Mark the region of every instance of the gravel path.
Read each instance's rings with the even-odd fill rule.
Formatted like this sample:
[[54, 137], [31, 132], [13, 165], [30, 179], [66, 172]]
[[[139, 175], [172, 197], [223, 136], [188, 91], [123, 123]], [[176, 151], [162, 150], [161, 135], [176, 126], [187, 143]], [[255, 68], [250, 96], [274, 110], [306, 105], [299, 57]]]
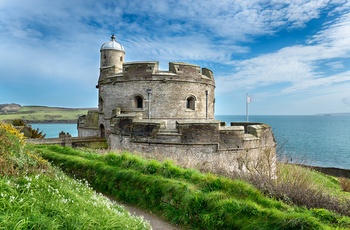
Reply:
[[138, 216], [143, 216], [144, 219], [149, 221], [153, 229], [154, 230], [181, 230], [181, 228], [177, 227], [176, 227], [161, 219], [153, 214], [132, 206], [125, 204], [120, 204], [128, 211], [133, 215]]
[[105, 196], [111, 200], [112, 200], [118, 204], [123, 206], [131, 215], [137, 216], [141, 216], [151, 224], [153, 230], [181, 230], [181, 228], [174, 226], [160, 218], [153, 214], [144, 210], [142, 210], [134, 206], [129, 205], [115, 200], [113, 197], [105, 195]]

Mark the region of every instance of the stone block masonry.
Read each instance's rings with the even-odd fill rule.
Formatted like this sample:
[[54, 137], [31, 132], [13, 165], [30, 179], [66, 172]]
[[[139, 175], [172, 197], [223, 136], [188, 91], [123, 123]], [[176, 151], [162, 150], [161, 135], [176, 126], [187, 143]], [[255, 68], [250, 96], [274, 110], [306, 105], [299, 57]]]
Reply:
[[[275, 159], [275, 149], [276, 144], [271, 129], [268, 125], [257, 123], [232, 123], [229, 127], [219, 121], [214, 120], [215, 96], [215, 79], [212, 71], [192, 64], [181, 62], [170, 62], [168, 70], [159, 70], [159, 63], [155, 61], [131, 62], [124, 63], [126, 53], [123, 46], [117, 42], [114, 34], [110, 41], [103, 44], [100, 50], [100, 73], [97, 86], [98, 92], [98, 111], [91, 112], [78, 118], [78, 137], [96, 136], [106, 138], [110, 149], [138, 152], [159, 158], [167, 158], [172, 159], [184, 166], [193, 167], [201, 166], [206, 170], [220, 169], [226, 173], [231, 173], [236, 170], [247, 171], [259, 165], [262, 160], [261, 155], [269, 152], [269, 158]], [[269, 176], [274, 167], [270, 167]]]

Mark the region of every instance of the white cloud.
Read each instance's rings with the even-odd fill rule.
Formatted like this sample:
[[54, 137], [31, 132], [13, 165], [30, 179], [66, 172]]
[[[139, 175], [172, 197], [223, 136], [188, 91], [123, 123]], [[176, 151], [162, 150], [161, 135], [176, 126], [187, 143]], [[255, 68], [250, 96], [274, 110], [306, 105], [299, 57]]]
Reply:
[[[152, 1], [132, 0], [109, 1], [79, 0], [72, 1], [58, 0], [54, 1], [38, 0], [25, 1], [19, 0], [0, 0], [0, 33], [4, 35], [0, 37], [0, 48], [1, 76], [10, 76], [19, 80], [24, 76], [33, 76], [37, 79], [59, 79], [73, 81], [78, 81], [91, 87], [98, 77], [99, 46], [108, 39], [114, 29], [118, 40], [127, 48], [127, 60], [153, 60], [163, 62], [185, 60], [191, 62], [202, 61], [223, 67], [228, 63], [230, 71], [235, 66], [235, 73], [226, 72], [224, 77], [217, 77], [217, 91], [229, 91], [243, 87], [256, 88], [286, 83], [280, 92], [293, 92], [325, 85], [337, 84], [348, 81], [347, 65], [341, 60], [349, 58], [350, 40], [350, 22], [349, 15], [350, 3], [346, 0], [248, 0], [205, 0], [158, 0]], [[344, 15], [333, 22], [325, 25], [319, 33], [309, 38], [307, 45], [292, 45], [271, 53], [240, 61], [232, 61], [232, 56], [249, 55], [255, 51], [248, 46], [259, 36], [277, 36], [279, 32], [304, 28], [310, 20], [318, 18], [324, 10], [332, 9], [331, 14], [336, 15], [340, 13]], [[327, 75], [320, 62], [339, 72]]]
[[244, 86], [257, 88], [263, 85], [275, 84], [283, 82], [292, 84], [281, 90], [282, 93], [288, 93], [299, 90], [304, 90], [313, 87], [336, 84], [350, 80], [350, 72], [346, 71], [333, 75], [326, 69], [321, 67], [318, 63], [324, 62], [333, 69], [341, 69], [345, 65], [340, 61], [334, 61], [334, 59], [350, 58], [350, 13], [344, 15], [331, 24], [325, 26], [324, 29], [310, 39], [309, 45], [302, 45], [287, 47], [281, 49], [274, 53], [266, 54], [250, 59], [231, 63], [236, 67], [237, 72], [229, 76], [223, 77], [218, 80], [219, 90], [227, 91]]

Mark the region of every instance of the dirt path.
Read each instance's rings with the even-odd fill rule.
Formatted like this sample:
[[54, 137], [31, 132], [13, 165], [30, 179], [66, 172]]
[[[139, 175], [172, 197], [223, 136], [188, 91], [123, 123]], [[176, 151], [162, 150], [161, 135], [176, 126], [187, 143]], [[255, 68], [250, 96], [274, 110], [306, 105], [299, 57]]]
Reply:
[[177, 227], [176, 227], [161, 219], [153, 214], [129, 205], [125, 204], [120, 204], [128, 211], [133, 215], [138, 216], [143, 216], [146, 221], [147, 219], [150, 223], [153, 229], [154, 230], [181, 230], [181, 228]]
[[105, 195], [106, 197], [120, 205], [122, 205], [131, 215], [138, 216], [143, 216], [144, 219], [150, 222], [151, 225], [153, 230], [181, 230], [181, 228], [174, 226], [160, 218], [153, 214], [146, 211], [140, 209], [134, 206], [129, 205], [115, 200], [113, 197]]

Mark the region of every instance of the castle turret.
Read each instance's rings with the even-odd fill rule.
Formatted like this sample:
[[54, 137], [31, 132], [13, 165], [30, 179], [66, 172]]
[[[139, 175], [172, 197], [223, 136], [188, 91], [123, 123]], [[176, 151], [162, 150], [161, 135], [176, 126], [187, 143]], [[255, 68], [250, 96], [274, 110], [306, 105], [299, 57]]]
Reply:
[[100, 69], [101, 71], [107, 68], [113, 68], [115, 73], [122, 72], [123, 68], [124, 59], [125, 53], [124, 48], [121, 44], [116, 41], [116, 38], [113, 33], [110, 41], [105, 43], [101, 46], [100, 53], [101, 53], [100, 60]]

